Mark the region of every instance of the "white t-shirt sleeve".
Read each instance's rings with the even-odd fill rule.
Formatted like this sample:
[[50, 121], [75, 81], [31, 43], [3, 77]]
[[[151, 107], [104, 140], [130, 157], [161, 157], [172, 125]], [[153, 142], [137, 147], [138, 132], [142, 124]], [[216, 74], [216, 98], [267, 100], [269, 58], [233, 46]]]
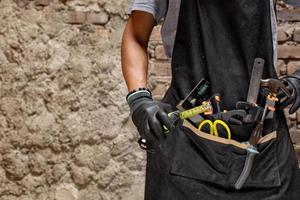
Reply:
[[147, 12], [153, 15], [153, 16], [157, 23], [163, 18], [166, 16], [167, 8], [168, 4], [167, 0], [132, 0], [132, 2], [128, 10], [128, 14], [130, 14], [135, 10]]

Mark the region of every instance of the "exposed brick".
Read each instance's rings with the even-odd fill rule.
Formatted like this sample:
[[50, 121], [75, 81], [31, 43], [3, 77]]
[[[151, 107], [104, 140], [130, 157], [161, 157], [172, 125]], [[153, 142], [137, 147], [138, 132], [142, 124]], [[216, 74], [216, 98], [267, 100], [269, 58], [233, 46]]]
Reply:
[[163, 60], [167, 60], [168, 58], [165, 53], [165, 51], [163, 45], [158, 45], [155, 49], [155, 57], [158, 59]]
[[284, 61], [285, 60], [278, 60], [277, 65], [277, 72], [279, 76], [282, 76], [287, 74], [287, 67]]
[[99, 25], [104, 25], [108, 22], [109, 18], [108, 14], [104, 12], [100, 12], [102, 13], [88, 13], [87, 15], [86, 22], [89, 23]]
[[155, 78], [156, 82], [159, 83], [169, 84], [171, 82], [171, 78], [173, 77], [167, 76], [158, 76], [156, 77]]
[[300, 9], [293, 9], [295, 10], [287, 9], [283, 9], [279, 11], [278, 12], [278, 17], [280, 20], [289, 21], [300, 21]]
[[293, 73], [298, 69], [300, 69], [300, 61], [292, 61], [288, 63], [287, 68], [287, 74], [289, 75]]
[[291, 39], [292, 41], [293, 34], [295, 30], [295, 27], [290, 25], [289, 26], [285, 26], [282, 28], [285, 28], [285, 32], [288, 36], [290, 41]]
[[289, 108], [285, 108], [284, 111], [284, 112], [286, 119], [288, 127], [289, 128], [293, 128], [291, 127], [295, 124], [291, 121], [289, 114]]
[[296, 145], [294, 145], [295, 150], [297, 158], [298, 158], [299, 161], [300, 159], [300, 145], [298, 144]]
[[167, 89], [167, 85], [162, 83], [160, 83], [156, 85], [152, 91], [153, 96], [161, 96], [165, 93]]
[[285, 27], [279, 27], [278, 30], [278, 42], [284, 42], [288, 40], [289, 39], [288, 35], [285, 31]]
[[278, 58], [283, 59], [300, 59], [300, 46], [293, 46], [283, 45], [279, 45], [278, 48]]
[[98, 28], [97, 26], [94, 34], [95, 37], [107, 38], [110, 36], [110, 32], [109, 29], [104, 28], [106, 27], [100, 26]]
[[153, 67], [152, 71], [153, 75], [164, 76], [171, 76], [171, 67], [169, 62], [164, 62], [156, 61], [158, 62], [153, 63]]
[[297, 119], [296, 113], [292, 113], [294, 114], [290, 114], [289, 117], [291, 121], [296, 121]]
[[294, 41], [299, 42], [300, 42], [300, 28], [296, 28], [294, 32], [293, 39]]
[[298, 0], [285, 0], [286, 3], [293, 6], [293, 7], [298, 8], [296, 7], [300, 8], [300, 1]]
[[289, 130], [291, 138], [294, 144], [295, 143], [299, 143], [300, 145], [300, 130], [296, 129], [297, 128], [293, 128]]
[[155, 26], [151, 34], [150, 40], [153, 41], [160, 41], [161, 39], [161, 25], [157, 25], [159, 26]]
[[35, 5], [38, 6], [45, 6], [49, 5], [52, 0], [35, 0]]
[[86, 22], [86, 13], [82, 11], [71, 11], [68, 13], [67, 20], [66, 22], [70, 24], [82, 24]]

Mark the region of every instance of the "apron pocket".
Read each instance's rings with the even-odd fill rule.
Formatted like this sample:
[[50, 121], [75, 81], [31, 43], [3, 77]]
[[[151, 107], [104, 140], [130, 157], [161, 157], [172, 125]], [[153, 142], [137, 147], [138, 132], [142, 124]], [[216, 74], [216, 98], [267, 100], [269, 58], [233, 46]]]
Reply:
[[[177, 140], [175, 148], [175, 152], [170, 171], [171, 175], [183, 177], [209, 183], [226, 189], [232, 189], [243, 169], [246, 158], [246, 151], [247, 145], [236, 141], [218, 137], [202, 132], [198, 130], [185, 121], [180, 130], [176, 132], [177, 136]], [[261, 138], [258, 147], [260, 153], [256, 156], [252, 170], [243, 188], [269, 188], [276, 187], [281, 185], [275, 149], [275, 142], [277, 135], [275, 131]]]
[[239, 142], [244, 142], [248, 141], [249, 138], [256, 125], [255, 123], [252, 123], [243, 125], [238, 125], [228, 124], [228, 125], [230, 128], [232, 135], [232, 139]]

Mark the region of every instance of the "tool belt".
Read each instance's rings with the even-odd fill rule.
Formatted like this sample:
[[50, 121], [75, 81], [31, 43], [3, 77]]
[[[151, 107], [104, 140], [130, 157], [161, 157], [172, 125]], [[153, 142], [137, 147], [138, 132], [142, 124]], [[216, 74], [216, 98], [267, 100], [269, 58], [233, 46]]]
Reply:
[[[234, 188], [238, 190], [245, 187], [256, 187], [265, 188], [280, 186], [280, 180], [278, 168], [276, 161], [275, 144], [277, 136], [276, 127], [272, 126], [265, 126], [265, 120], [270, 119], [274, 120], [276, 116], [275, 110], [276, 96], [280, 89], [289, 97], [289, 93], [281, 81], [274, 79], [260, 80], [264, 63], [262, 59], [256, 59], [254, 66], [248, 95], [247, 102], [236, 102], [236, 110], [227, 111], [222, 108], [220, 95], [216, 94], [211, 97], [207, 98], [209, 82], [201, 80], [188, 96], [177, 105], [178, 110], [169, 114], [175, 125], [183, 125], [177, 127], [181, 130], [174, 134], [184, 134], [189, 140], [184, 139], [177, 141], [177, 152], [174, 162], [179, 162], [172, 167], [172, 173], [193, 178], [197, 178], [203, 181], [212, 181], [222, 187]], [[199, 166], [203, 170], [200, 174], [192, 172], [196, 169], [185, 170], [185, 167], [191, 168], [191, 163], [187, 160], [186, 155], [192, 156], [193, 160], [192, 168]], [[260, 105], [255, 104], [260, 88], [264, 98]], [[184, 142], [192, 142], [193, 144], [189, 144], [183, 145]], [[184, 152], [185, 157], [181, 155], [180, 151]], [[184, 150], [179, 148], [184, 146]], [[196, 154], [201, 153], [201, 156]]]
[[[235, 189], [235, 185], [243, 169], [247, 154], [248, 144], [224, 137], [215, 136], [196, 128], [187, 120], [183, 120], [182, 125], [177, 127], [171, 134], [177, 137], [172, 164], [170, 172], [173, 175], [208, 183], [214, 187], [226, 189], [226, 190]], [[257, 188], [273, 188], [281, 185], [276, 154], [276, 146], [277, 132], [273, 131], [260, 138], [258, 142], [258, 151], [260, 152], [255, 159], [256, 164], [252, 170], [251, 173], [243, 187], [244, 188], [252, 189]], [[232, 131], [232, 135], [236, 135], [241, 134], [241, 132]]]
[[[255, 148], [259, 139], [269, 131], [264, 126], [264, 121], [268, 119], [275, 119], [275, 105], [278, 100], [276, 96], [280, 90], [284, 92], [288, 98], [291, 96], [285, 85], [280, 80], [274, 79], [261, 79], [264, 66], [264, 60], [260, 58], [255, 59], [248, 93], [247, 101], [242, 101], [236, 102], [236, 109], [232, 110], [225, 110], [222, 106], [222, 98], [218, 93], [210, 97], [209, 86], [209, 82], [204, 79], [200, 80], [199, 82], [186, 97], [186, 98], [177, 105], [178, 110], [168, 114], [174, 125], [182, 124], [182, 120], [187, 120], [196, 128], [212, 135], [223, 137], [232, 138], [239, 142], [248, 142]], [[257, 102], [259, 92], [263, 98], [262, 98], [260, 103]]]
[[[226, 145], [231, 145], [237, 148], [243, 149], [246, 150], [248, 146], [246, 143], [237, 141], [238, 140], [230, 139], [229, 139], [213, 135], [209, 134], [206, 132], [201, 131], [193, 126], [191, 123], [186, 120], [184, 120], [182, 126], [188, 129], [194, 133], [194, 134], [203, 139], [210, 140], [210, 141]], [[271, 131], [273, 132], [269, 133], [262, 137], [261, 138], [258, 143], [259, 145], [262, 144], [266, 143], [272, 140], [277, 138], [277, 132], [275, 131]], [[240, 127], [233, 131], [233, 132], [234, 135], [247, 134], [243, 133], [245, 129], [242, 127]], [[252, 131], [254, 128], [250, 130]]]
[[[236, 185], [243, 170], [247, 159], [247, 155], [250, 145], [247, 141], [251, 139], [251, 135], [256, 128], [257, 123], [262, 116], [262, 112], [263, 108], [255, 110], [260, 114], [253, 114], [256, 112], [248, 110], [243, 113], [240, 109], [223, 111], [220, 98], [220, 102], [214, 103], [216, 94], [211, 97], [205, 97], [204, 93], [200, 93], [203, 96], [199, 97], [199, 89], [202, 84], [198, 84], [198, 88], [191, 92], [186, 99], [179, 103], [177, 108], [182, 110], [181, 112], [177, 111], [175, 117], [171, 113], [170, 118], [174, 117], [174, 123], [177, 123], [177, 127], [174, 131], [165, 134], [177, 135], [174, 157], [170, 173], [177, 176], [195, 179], [201, 181], [207, 182], [221, 188], [230, 189], [239, 189]], [[272, 126], [266, 124], [256, 145], [256, 150], [260, 153], [256, 155], [254, 167], [251, 166], [251, 173], [246, 176], [246, 182], [241, 184], [243, 188], [263, 188], [267, 189], [277, 187], [281, 184], [276, 154], [277, 124], [274, 125], [272, 120]], [[276, 118], [276, 114], [269, 111], [269, 119]], [[200, 98], [204, 101], [196, 103]], [[236, 118], [230, 118], [237, 115], [240, 116]], [[236, 104], [243, 105], [242, 101]], [[205, 79], [199, 82], [205, 82]], [[248, 116], [250, 112], [252, 116]]]
[[[184, 115], [180, 118], [175, 131], [167, 134], [175, 134], [180, 135], [175, 147], [176, 151], [171, 170], [172, 174], [196, 179], [218, 185], [219, 187], [234, 188], [237, 181], [243, 169], [247, 156], [247, 149], [250, 147], [248, 141], [256, 127], [257, 121], [253, 119], [255, 121], [239, 124], [233, 123], [227, 118], [221, 116], [227, 113], [240, 113], [240, 110], [232, 110], [215, 114], [211, 111], [198, 109], [199, 112], [202, 111], [202, 115], [196, 117], [191, 114], [193, 108], [183, 111], [190, 115]], [[276, 157], [276, 140], [278, 135], [276, 130], [278, 125], [273, 123], [277, 116], [274, 114], [271, 119], [267, 120], [270, 124], [267, 123], [257, 144], [257, 150], [259, 153], [255, 159], [255, 163], [260, 163], [254, 167], [249, 176], [246, 183], [243, 183], [243, 188], [252, 188], [256, 187], [263, 188], [268, 188], [280, 186], [280, 180]], [[262, 114], [258, 114], [256, 118], [260, 118]], [[219, 106], [211, 105], [212, 109]], [[181, 106], [186, 103], [182, 102], [178, 105]], [[200, 168], [201, 173], [195, 169]], [[247, 119], [247, 113], [244, 117]], [[208, 105], [205, 103], [203, 107]], [[215, 123], [220, 121], [223, 123]], [[217, 133], [213, 132], [217, 129]], [[190, 159], [185, 155], [189, 155]]]

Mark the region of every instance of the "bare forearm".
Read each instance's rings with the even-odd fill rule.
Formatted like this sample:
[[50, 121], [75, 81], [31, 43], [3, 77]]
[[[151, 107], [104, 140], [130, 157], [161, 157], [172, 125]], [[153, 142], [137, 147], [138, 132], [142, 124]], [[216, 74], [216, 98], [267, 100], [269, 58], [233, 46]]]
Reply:
[[[127, 85], [129, 91], [131, 91], [138, 88], [146, 87], [147, 83], [148, 60], [147, 47], [143, 46], [133, 39], [131, 34], [127, 34], [123, 36], [122, 51], [122, 65], [123, 75]], [[128, 31], [130, 30], [124, 30], [126, 31], [124, 32]]]
[[[122, 67], [123, 75], [127, 85], [129, 91], [131, 91], [139, 88], [143, 88], [147, 86], [148, 57], [147, 48], [148, 43], [151, 32], [154, 25], [154, 21], [152, 20], [148, 21], [151, 23], [146, 23], [149, 16], [144, 13], [135, 13], [129, 20], [124, 32], [122, 42], [122, 50], [121, 54], [122, 60]], [[147, 19], [140, 20], [145, 14]]]

